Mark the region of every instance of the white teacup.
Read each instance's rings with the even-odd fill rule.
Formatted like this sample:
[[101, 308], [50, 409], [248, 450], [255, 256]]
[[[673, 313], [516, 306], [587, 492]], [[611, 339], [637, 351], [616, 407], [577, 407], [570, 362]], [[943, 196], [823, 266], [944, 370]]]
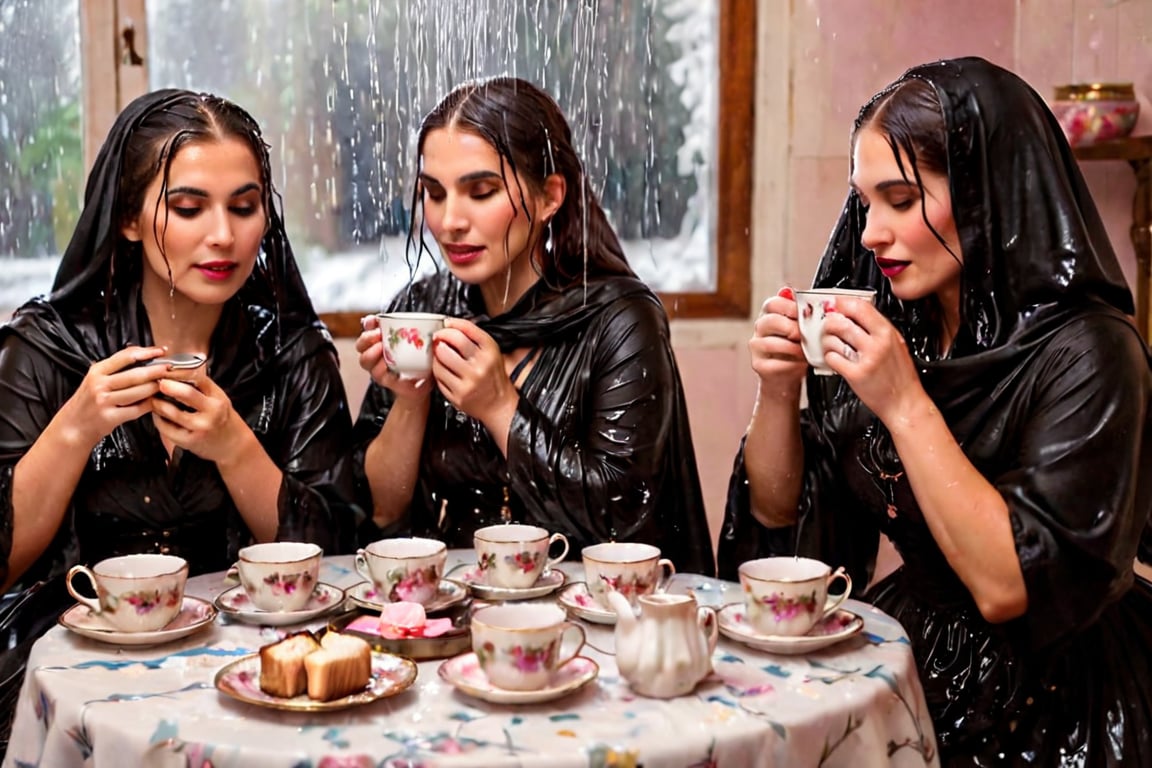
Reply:
[[290, 612], [302, 610], [308, 603], [317, 584], [322, 555], [322, 548], [316, 544], [299, 542], [271, 542], [251, 545], [240, 550], [239, 559], [234, 568], [248, 597], [258, 609], [271, 612]]
[[[551, 683], [557, 669], [577, 655], [585, 643], [584, 628], [567, 620], [565, 612], [553, 604], [512, 603], [484, 607], [474, 613], [471, 621], [472, 643], [480, 666], [493, 686], [507, 690], [526, 691], [543, 689]], [[562, 652], [563, 637], [571, 630], [579, 634], [579, 641], [570, 652]]]
[[[780, 556], [751, 560], [740, 565], [738, 572], [743, 591], [746, 617], [753, 628], [762, 635], [797, 636], [806, 634], [820, 621], [837, 609], [849, 597], [852, 587], [851, 577], [840, 567], [834, 573], [830, 566], [821, 561], [808, 558]], [[844, 593], [829, 597], [828, 588], [835, 579], [842, 579], [845, 583]]]
[[661, 558], [660, 549], [652, 545], [640, 543], [611, 542], [588, 546], [582, 549], [582, 558], [588, 591], [602, 608], [611, 612], [613, 608], [607, 596], [608, 592], [615, 591], [623, 595], [635, 609], [639, 596], [662, 590], [675, 572], [674, 564], [666, 558]]
[[806, 359], [818, 375], [831, 375], [835, 373], [825, 362], [824, 350], [821, 339], [824, 334], [824, 322], [827, 315], [835, 309], [838, 297], [853, 297], [875, 303], [875, 291], [870, 289], [827, 288], [794, 291], [798, 307], [798, 320], [801, 336], [801, 345]]
[[[75, 599], [106, 620], [119, 631], [129, 633], [157, 631], [164, 627], [178, 615], [182, 607], [184, 590], [188, 574], [188, 563], [178, 556], [155, 554], [134, 554], [102, 560], [91, 568], [81, 565], [72, 566], [67, 575], [66, 585], [69, 592]], [[73, 587], [73, 578], [79, 574], [87, 576], [98, 596], [94, 600], [79, 593]]]
[[[549, 534], [546, 528], [521, 524], [501, 524], [481, 528], [474, 533], [474, 546], [479, 570], [489, 586], [514, 589], [525, 589], [535, 584], [542, 572], [563, 561], [569, 550], [568, 539], [561, 533]], [[562, 542], [562, 552], [557, 556], [549, 559], [548, 554], [554, 542]]]
[[425, 538], [394, 538], [378, 540], [357, 551], [354, 562], [357, 572], [371, 583], [381, 602], [389, 603], [402, 601], [415, 602], [427, 605], [437, 596], [447, 557], [447, 547], [442, 541]]
[[385, 361], [389, 370], [403, 377], [422, 378], [430, 374], [432, 366], [432, 335], [444, 327], [445, 314], [414, 312], [390, 312], [377, 314], [382, 339]]

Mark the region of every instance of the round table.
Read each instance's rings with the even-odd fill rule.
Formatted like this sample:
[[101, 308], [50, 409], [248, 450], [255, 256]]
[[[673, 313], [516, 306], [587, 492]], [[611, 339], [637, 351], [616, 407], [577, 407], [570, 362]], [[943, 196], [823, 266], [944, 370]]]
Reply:
[[[531, 705], [494, 705], [461, 694], [436, 674], [440, 661], [420, 662], [417, 683], [401, 694], [356, 708], [324, 713], [297, 713], [265, 709], [228, 698], [212, 686], [218, 668], [300, 627], [271, 628], [217, 619], [211, 628], [163, 646], [140, 648], [113, 646], [79, 636], [57, 625], [33, 647], [4, 766], [147, 766], [277, 768], [407, 768], [439, 766], [593, 767], [884, 766], [938, 765], [934, 735], [906, 635], [897, 621], [868, 605], [850, 599], [845, 606], [865, 619], [864, 631], [849, 640], [802, 657], [764, 654], [721, 636], [713, 657], [714, 671], [688, 696], [663, 701], [636, 696], [615, 669], [612, 627], [585, 624], [589, 645], [582, 652], [600, 664], [599, 679], [568, 697]], [[669, 591], [693, 590], [701, 604], [717, 606], [740, 600], [739, 585], [681, 573], [670, 582]], [[325, 558], [320, 580], [346, 589], [362, 580], [347, 555]], [[186, 593], [209, 600], [230, 586], [219, 573], [189, 579]], [[472, 561], [470, 550], [451, 550], [448, 567]], [[579, 562], [561, 565], [573, 580], [583, 577]], [[323, 627], [323, 617], [305, 626]]]

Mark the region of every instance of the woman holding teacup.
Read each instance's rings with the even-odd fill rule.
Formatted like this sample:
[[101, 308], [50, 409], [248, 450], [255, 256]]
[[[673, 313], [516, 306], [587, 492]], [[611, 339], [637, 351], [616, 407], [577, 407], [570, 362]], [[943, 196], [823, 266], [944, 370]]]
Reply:
[[[721, 573], [732, 577], [740, 563], [764, 555], [806, 554], [849, 569], [857, 584], [867, 584], [881, 531], [892, 540], [904, 563], [865, 597], [900, 620], [909, 633], [946, 765], [1152, 765], [1152, 587], [1132, 572], [1152, 504], [1152, 383], [1147, 348], [1130, 321], [1132, 298], [1083, 179], [1057, 124], [1042, 99], [1019, 78], [980, 59], [964, 59], [916, 67], [864, 106], [853, 131], [849, 198], [816, 274], [815, 286], [875, 289], [875, 301], [839, 296], [820, 337], [826, 363], [838, 376], [806, 376], [795, 298], [788, 289], [766, 301], [749, 347], [760, 384], [757, 404], [733, 475], [720, 553]], [[805, 377], [809, 404], [798, 408]]]
[[255, 541], [292, 540], [316, 543], [331, 553], [352, 548], [352, 482], [341, 460], [352, 430], [334, 349], [301, 281], [275, 200], [267, 145], [251, 115], [225, 99], [181, 90], [162, 90], [137, 98], [119, 115], [93, 166], [79, 223], [62, 259], [50, 297], [29, 300], [0, 331], [0, 531], [0, 577], [8, 589], [59, 576], [70, 567], [131, 553], [161, 553], [184, 558], [192, 575], [230, 567], [242, 547]]
[[640, 541], [654, 544], [682, 570], [711, 573], [714, 566], [681, 383], [670, 343], [667, 318], [656, 295], [632, 273], [616, 236], [589, 186], [563, 113], [549, 96], [527, 81], [504, 77], [459, 86], [426, 116], [418, 136], [418, 180], [410, 241], [423, 251], [422, 228], [426, 226], [439, 245], [447, 269], [402, 291], [388, 309], [443, 314], [444, 328], [431, 334], [431, 370], [427, 376], [400, 375], [392, 348], [421, 335], [388, 325], [394, 318], [369, 317], [357, 342], [361, 365], [373, 378], [357, 424], [358, 461], [377, 524], [386, 530], [444, 539], [450, 546], [471, 547], [476, 529], [512, 520], [566, 535], [573, 553], [602, 540]]

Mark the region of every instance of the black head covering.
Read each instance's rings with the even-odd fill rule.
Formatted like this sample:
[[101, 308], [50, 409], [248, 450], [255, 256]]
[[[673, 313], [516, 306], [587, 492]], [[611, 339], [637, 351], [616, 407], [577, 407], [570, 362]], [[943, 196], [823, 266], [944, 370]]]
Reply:
[[[134, 99], [117, 117], [95, 161], [86, 185], [84, 209], [60, 263], [48, 302], [35, 300], [21, 310], [21, 314], [43, 312], [63, 316], [102, 311], [109, 334], [83, 334], [82, 350], [55, 337], [46, 344], [65, 363], [69, 350], [76, 353], [70, 367], [83, 371], [91, 362], [106, 357], [125, 343], [147, 343], [142, 337], [139, 301], [140, 254], [122, 235], [122, 179], [126, 154], [133, 142], [141, 140], [138, 131], [149, 119], [164, 111], [199, 118], [206, 109], [214, 113], [226, 112], [250, 134], [246, 137], [261, 169], [268, 226], [254, 271], [231, 304], [256, 325], [260, 341], [258, 356], [265, 359], [277, 353], [304, 328], [321, 327], [295, 262], [277, 204], [278, 196], [273, 189], [267, 148], [257, 123], [243, 109], [219, 97], [178, 89], [162, 89]], [[226, 312], [216, 336], [234, 332], [239, 318]], [[156, 173], [166, 172], [167, 151], [158, 158]], [[214, 343], [220, 355], [226, 352]]]
[[[1096, 207], [1059, 126], [1043, 99], [1017, 75], [979, 58], [964, 58], [916, 66], [862, 107], [854, 128], [858, 130], [875, 103], [911, 80], [922, 80], [932, 87], [942, 107], [947, 140], [948, 173], [953, 211], [963, 257], [961, 323], [957, 354], [996, 350], [1037, 320], [1036, 308], [1058, 302], [1066, 306], [1096, 299], [1129, 315], [1134, 311], [1132, 298]], [[854, 189], [849, 196], [818, 269], [815, 286], [859, 285], [878, 289], [877, 306], [902, 329], [913, 350], [931, 358], [934, 352], [923, 344], [935, 331], [921, 326], [937, 322], [923, 306], [898, 301], [861, 240], [866, 211]]]

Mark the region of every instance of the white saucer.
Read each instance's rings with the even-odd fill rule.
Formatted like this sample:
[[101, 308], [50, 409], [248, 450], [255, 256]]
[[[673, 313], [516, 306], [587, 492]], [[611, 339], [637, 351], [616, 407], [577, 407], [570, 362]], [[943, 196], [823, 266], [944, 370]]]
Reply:
[[315, 586], [311, 597], [303, 609], [296, 611], [267, 611], [257, 608], [251, 601], [241, 584], [223, 592], [216, 597], [215, 604], [221, 613], [231, 618], [247, 623], [268, 626], [285, 626], [306, 622], [336, 608], [343, 603], [345, 596], [344, 591], [332, 585], [319, 581]]
[[[439, 584], [437, 595], [431, 602], [424, 606], [425, 612], [429, 614], [449, 608], [458, 604], [468, 597], [468, 591], [462, 584], [446, 579], [442, 579]], [[379, 599], [379, 594], [374, 588], [371, 582], [363, 581], [354, 585], [347, 590], [347, 596], [354, 603], [370, 610], [381, 611], [387, 603]]]
[[862, 631], [865, 622], [860, 616], [845, 609], [839, 609], [820, 622], [804, 636], [786, 636], [761, 634], [745, 622], [743, 603], [733, 603], [723, 607], [718, 613], [720, 634], [759, 650], [777, 654], [792, 655], [816, 651], [840, 642]]
[[563, 589], [558, 596], [558, 602], [572, 614], [580, 618], [593, 623], [612, 625], [616, 623], [617, 617], [615, 612], [603, 608], [590, 594], [585, 583], [581, 582], [576, 582]]
[[64, 612], [57, 620], [60, 625], [80, 635], [107, 643], [125, 646], [144, 646], [161, 644], [188, 636], [211, 625], [217, 614], [217, 609], [210, 603], [202, 599], [186, 595], [183, 599], [181, 611], [164, 627], [159, 630], [146, 632], [123, 632], [116, 629], [102, 617], [93, 613], [89, 607], [78, 603]]
[[555, 679], [547, 688], [531, 691], [515, 691], [498, 688], [490, 683], [480, 667], [475, 653], [469, 652], [444, 661], [438, 668], [439, 677], [463, 693], [494, 703], [503, 704], [524, 704], [548, 701], [573, 693], [595, 679], [600, 671], [596, 662], [586, 657], [578, 656], [568, 661], [556, 671]]
[[502, 602], [533, 599], [548, 595], [560, 588], [567, 582], [566, 574], [558, 569], [551, 569], [543, 572], [532, 586], [525, 588], [512, 588], [491, 586], [485, 583], [483, 575], [474, 570], [470, 570], [459, 576], [451, 578], [465, 585], [475, 597], [488, 601]]

